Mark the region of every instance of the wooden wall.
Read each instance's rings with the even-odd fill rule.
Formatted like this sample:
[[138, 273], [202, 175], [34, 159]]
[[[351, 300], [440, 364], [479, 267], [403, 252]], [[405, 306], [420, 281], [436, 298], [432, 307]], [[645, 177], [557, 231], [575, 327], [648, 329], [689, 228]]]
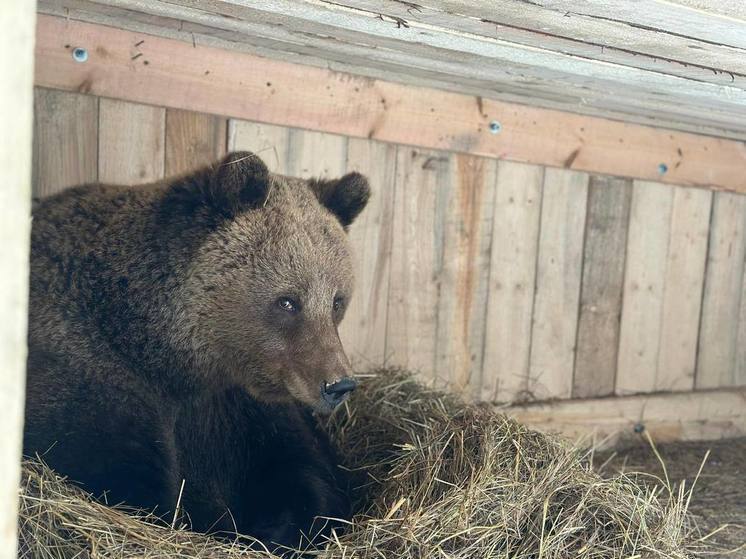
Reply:
[[370, 206], [350, 230], [357, 257], [358, 291], [342, 328], [343, 341], [356, 366], [399, 365], [418, 370], [423, 376], [481, 401], [504, 401], [601, 396], [746, 385], [746, 299], [743, 295], [746, 199], [741, 195], [645, 182], [351, 138], [38, 88], [35, 96], [34, 195], [42, 198], [67, 186], [92, 181], [139, 183], [184, 171], [214, 159], [229, 149], [249, 149], [259, 154], [274, 172], [300, 176], [336, 176], [354, 168], [369, 176], [375, 191]]

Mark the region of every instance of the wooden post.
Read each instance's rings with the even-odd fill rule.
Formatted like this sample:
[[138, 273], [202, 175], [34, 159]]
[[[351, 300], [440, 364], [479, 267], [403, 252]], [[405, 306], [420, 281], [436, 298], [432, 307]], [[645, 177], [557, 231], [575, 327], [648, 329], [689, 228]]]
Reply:
[[0, 191], [0, 310], [0, 425], [3, 433], [0, 437], [0, 559], [11, 559], [16, 556], [17, 540], [16, 534], [25, 380], [29, 259], [33, 90], [33, 76], [36, 2], [32, 0], [0, 1], [0, 51], [4, 55], [3, 74], [0, 84], [0, 166], [4, 174]]

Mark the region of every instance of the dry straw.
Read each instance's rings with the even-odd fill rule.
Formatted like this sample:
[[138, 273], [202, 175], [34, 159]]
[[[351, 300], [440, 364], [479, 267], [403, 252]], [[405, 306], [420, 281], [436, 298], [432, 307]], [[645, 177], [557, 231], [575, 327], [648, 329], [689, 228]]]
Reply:
[[[694, 556], [686, 546], [689, 529], [686, 507], [690, 493], [629, 475], [603, 479], [589, 467], [584, 454], [555, 438], [533, 431], [485, 407], [466, 406], [454, 398], [426, 389], [404, 372], [384, 371], [365, 379], [359, 392], [329, 420], [329, 430], [338, 445], [355, 482], [354, 496], [358, 513], [344, 531], [334, 534], [325, 549], [310, 554], [332, 559], [469, 558], [533, 559], [682, 558]], [[134, 516], [90, 501], [87, 496], [40, 464], [25, 463], [21, 505], [20, 556], [28, 559], [204, 557], [214, 558], [269, 557], [267, 553], [252, 551], [242, 543], [222, 542], [181, 530], [155, 524], [145, 516]]]

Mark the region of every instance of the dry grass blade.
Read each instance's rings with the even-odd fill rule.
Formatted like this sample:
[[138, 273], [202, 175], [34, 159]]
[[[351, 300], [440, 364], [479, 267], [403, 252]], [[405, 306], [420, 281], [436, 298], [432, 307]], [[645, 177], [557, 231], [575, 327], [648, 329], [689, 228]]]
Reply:
[[[686, 547], [689, 535], [686, 506], [689, 495], [684, 491], [662, 491], [627, 474], [604, 480], [589, 467], [584, 453], [555, 438], [533, 431], [485, 407], [467, 406], [452, 397], [425, 389], [404, 372], [383, 371], [366, 379], [354, 398], [328, 421], [328, 427], [354, 479], [357, 514], [344, 533], [335, 533], [324, 549], [312, 553], [326, 559], [419, 558], [601, 559], [641, 557], [683, 559], [694, 555]], [[21, 556], [30, 559], [68, 559], [82, 557], [144, 557], [267, 558], [267, 554], [164, 526], [91, 502], [84, 494], [36, 463], [25, 465], [21, 513]]]

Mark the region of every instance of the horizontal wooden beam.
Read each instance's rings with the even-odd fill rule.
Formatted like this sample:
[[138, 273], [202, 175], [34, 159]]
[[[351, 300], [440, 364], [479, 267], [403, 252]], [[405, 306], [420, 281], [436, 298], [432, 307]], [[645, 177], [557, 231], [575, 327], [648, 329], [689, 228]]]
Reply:
[[[288, 126], [312, 129], [345, 135], [585, 171], [746, 193], [746, 145], [742, 142], [673, 131], [497, 101], [472, 96], [403, 85], [257, 57], [248, 54], [48, 16], [38, 16], [36, 74], [37, 85]], [[87, 54], [86, 61], [75, 61], [73, 49], [84, 48]]]
[[560, 433], [573, 439], [595, 440], [601, 448], [616, 447], [644, 440], [644, 432], [648, 432], [656, 443], [693, 440], [712, 440], [746, 436], [746, 388], [674, 393], [660, 393], [629, 396], [536, 403], [504, 408], [504, 412], [520, 421], [540, 430]]

